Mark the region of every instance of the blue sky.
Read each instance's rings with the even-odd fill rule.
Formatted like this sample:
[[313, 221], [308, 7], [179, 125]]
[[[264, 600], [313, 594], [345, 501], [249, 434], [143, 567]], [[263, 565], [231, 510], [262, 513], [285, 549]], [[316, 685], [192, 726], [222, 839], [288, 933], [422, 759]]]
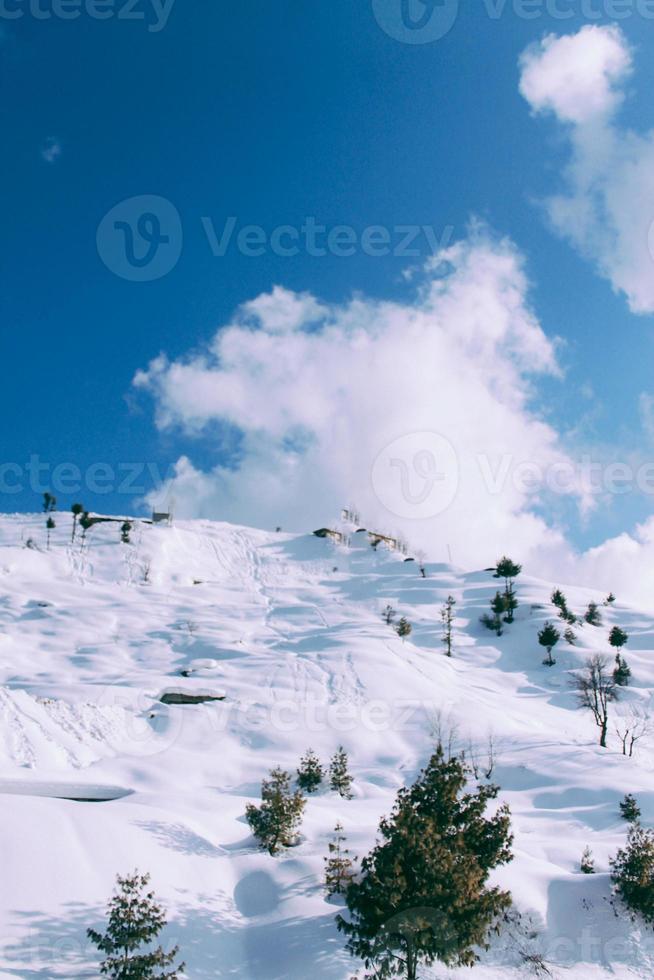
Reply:
[[[447, 35], [431, 43], [406, 44], [382, 30], [371, 2], [349, 0], [174, 4], [166, 25], [155, 31], [144, 20], [94, 19], [84, 9], [77, 20], [39, 19], [17, 0], [2, 7], [0, 55], [4, 141], [2, 269], [4, 461], [22, 466], [33, 454], [50, 468], [67, 461], [85, 470], [94, 463], [148, 463], [165, 473], [183, 453], [201, 470], [214, 468], [239, 441], [232, 428], [215, 419], [193, 435], [176, 425], [157, 429], [151, 398], [132, 387], [133, 376], [163, 350], [173, 362], [206, 344], [239, 305], [279, 286], [340, 305], [355, 294], [404, 302], [416, 288], [402, 271], [429, 258], [427, 243], [420, 239], [421, 257], [351, 255], [243, 255], [232, 245], [222, 257], [213, 256], [202, 220], [210, 217], [219, 233], [228, 217], [269, 230], [281, 225], [300, 227], [309, 215], [326, 227], [422, 226], [463, 239], [472, 214], [513, 241], [525, 260], [532, 306], [546, 335], [564, 338], [557, 355], [567, 377], [538, 381], [538, 411], [564, 438], [582, 422], [584, 445], [647, 452], [638, 396], [650, 391], [654, 325], [650, 312], [636, 314], [595, 263], [552, 231], [537, 200], [558, 190], [569, 149], [564, 127], [552, 114], [536, 116], [519, 90], [521, 52], [548, 33], [572, 34], [589, 23], [588, 18], [519, 17], [509, 3], [495, 20], [482, 4], [465, 4]], [[166, 198], [180, 214], [184, 242], [174, 269], [155, 281], [131, 282], [108, 268], [97, 251], [96, 236], [103, 217], [120, 201], [148, 195]], [[634, 60], [620, 123], [645, 134], [654, 124], [650, 92], [654, 81], [652, 23], [635, 13], [619, 23]], [[650, 499], [632, 493], [578, 522], [570, 510], [560, 515], [576, 545], [595, 544], [650, 515]], [[134, 507], [133, 496], [114, 484], [111, 494], [59, 493], [62, 508], [79, 496], [91, 508], [124, 512]], [[39, 501], [23, 478], [23, 493], [2, 493], [4, 511], [37, 509]], [[135, 7], [157, 26], [150, 4]], [[146, 474], [135, 481], [147, 491], [152, 481]], [[5, 11], [16, 9], [24, 16], [8, 20]]]

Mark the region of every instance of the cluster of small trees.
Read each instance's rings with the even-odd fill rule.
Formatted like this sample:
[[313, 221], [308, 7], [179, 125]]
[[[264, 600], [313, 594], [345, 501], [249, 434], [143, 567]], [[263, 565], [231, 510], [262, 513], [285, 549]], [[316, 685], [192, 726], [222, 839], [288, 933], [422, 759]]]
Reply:
[[246, 805], [246, 818], [253, 833], [260, 843], [272, 856], [296, 844], [306, 804], [305, 794], [315, 793], [328, 775], [330, 788], [346, 799], [352, 799], [351, 787], [353, 780], [349, 770], [347, 753], [341, 745], [332, 757], [328, 771], [324, 768], [316, 754], [310, 748], [303, 757], [297, 770], [297, 788], [293, 789], [291, 774], [278, 767], [271, 771], [268, 779], [263, 780], [261, 790], [261, 805], [250, 804]]
[[398, 621], [394, 620], [397, 614], [395, 609], [388, 603], [383, 612], [382, 617], [385, 623], [393, 628], [400, 638], [404, 639], [412, 634], [412, 626], [408, 620], [403, 615]]
[[504, 579], [505, 586], [503, 592], [498, 590], [490, 603], [492, 615], [484, 614], [481, 618], [481, 622], [489, 629], [495, 632], [497, 636], [502, 636], [504, 625], [513, 623], [515, 611], [518, 607], [518, 602], [515, 590], [515, 580], [520, 574], [523, 567], [504, 555], [497, 563], [494, 569], [494, 577]]
[[[88, 512], [82, 503], [77, 502], [72, 504], [71, 509], [72, 516], [71, 543], [75, 542], [78, 524], [82, 530], [82, 538], [86, 538], [86, 533], [93, 523]], [[46, 548], [50, 549], [51, 532], [57, 527], [53, 515], [57, 509], [57, 498], [46, 491], [43, 495], [43, 512], [46, 516]], [[126, 520], [120, 526], [121, 542], [127, 544], [131, 543], [130, 533], [133, 528], [132, 522]]]

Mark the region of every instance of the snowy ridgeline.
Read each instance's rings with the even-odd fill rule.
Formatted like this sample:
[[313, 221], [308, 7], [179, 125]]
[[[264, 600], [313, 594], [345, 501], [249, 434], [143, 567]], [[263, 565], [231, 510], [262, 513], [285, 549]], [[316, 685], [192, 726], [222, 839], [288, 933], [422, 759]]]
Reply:
[[[190, 980], [229, 976], [258, 980], [347, 980], [361, 964], [349, 958], [333, 920], [340, 903], [325, 897], [323, 860], [336, 823], [342, 823], [350, 852], [361, 857], [373, 846], [380, 818], [391, 811], [399, 787], [414, 780], [442, 734], [474, 760], [483, 784], [493, 741], [492, 778], [511, 811], [514, 860], [494, 873], [492, 880], [510, 891], [523, 920], [513, 920], [474, 969], [425, 971], [424, 976], [502, 978], [537, 975], [540, 955], [552, 976], [584, 978], [653, 976], [654, 934], [628, 919], [612, 901], [609, 860], [624, 843], [627, 829], [618, 805], [627, 792], [636, 794], [645, 826], [654, 823], [652, 743], [646, 734], [626, 757], [615, 729], [636, 707], [646, 712], [654, 686], [653, 621], [618, 600], [606, 606], [601, 592], [531, 579], [526, 568], [516, 581], [518, 608], [500, 637], [479, 622], [501, 584], [487, 571], [463, 572], [441, 565], [420, 565], [346, 527], [349, 546], [328, 538], [270, 533], [204, 521], [157, 527], [135, 523], [125, 544], [117, 525], [97, 525], [71, 544], [69, 515], [61, 514], [47, 550], [43, 516], [5, 516], [0, 521], [0, 833], [4, 885], [0, 898], [0, 978], [68, 978], [98, 976], [96, 951], [86, 938], [86, 927], [100, 928], [117, 872], [148, 871], [169, 918], [164, 943], [179, 943]], [[293, 773], [309, 746], [325, 764], [342, 744], [354, 779], [349, 800], [324, 786], [308, 797], [298, 844], [275, 858], [258, 848], [245, 819], [247, 804], [259, 804], [261, 782], [276, 765]], [[608, 635], [614, 625], [626, 630], [630, 684], [610, 711], [606, 750], [590, 713], [576, 709], [569, 674], [597, 652], [614, 658]], [[565, 624], [550, 601], [554, 587], [562, 587], [570, 611], [580, 614], [597, 601], [602, 624], [575, 625], [576, 645], [564, 641]], [[560, 629], [552, 667], [544, 666], [538, 635], [548, 619]], [[441, 610], [449, 594], [455, 598], [451, 659], [443, 654]], [[384, 617], [388, 604], [413, 627], [403, 639]], [[580, 857], [588, 845], [594, 854], [596, 874], [580, 874]]]

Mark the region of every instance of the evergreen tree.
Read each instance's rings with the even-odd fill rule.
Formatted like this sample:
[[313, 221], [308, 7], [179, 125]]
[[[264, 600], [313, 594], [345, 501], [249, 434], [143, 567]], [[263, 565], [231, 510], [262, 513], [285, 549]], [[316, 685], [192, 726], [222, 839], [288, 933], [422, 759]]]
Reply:
[[584, 616], [585, 621], [589, 624], [595, 626], [601, 625], [602, 621], [601, 615], [596, 602], [590, 602]]
[[400, 621], [398, 623], [395, 627], [396, 632], [400, 638], [404, 639], [409, 636], [412, 632], [412, 626], [405, 617], [401, 617]]
[[443, 627], [442, 641], [445, 648], [445, 652], [448, 657], [452, 657], [452, 636], [453, 630], [454, 608], [456, 601], [453, 596], [449, 595], [441, 610], [441, 616]]
[[348, 799], [352, 799], [351, 788], [353, 780], [348, 768], [348, 757], [346, 752], [341, 745], [332, 758], [330, 765], [330, 788], [339, 793], [341, 797]]
[[325, 770], [320, 763], [319, 758], [310, 748], [300, 762], [300, 765], [297, 770], [297, 782], [299, 787], [304, 791], [308, 793], [312, 793], [316, 791], [323, 779], [325, 774]]
[[594, 858], [590, 849], [587, 845], [583, 852], [580, 864], [580, 871], [584, 874], [595, 874]]
[[539, 631], [538, 636], [539, 644], [547, 650], [548, 657], [542, 663], [548, 666], [553, 666], [556, 662], [552, 657], [551, 651], [558, 642], [560, 638], [560, 633], [552, 623], [546, 622], [543, 628]]
[[614, 626], [609, 635], [609, 644], [619, 652], [621, 652], [622, 648], [628, 641], [628, 634], [618, 626]]
[[577, 637], [574, 631], [570, 626], [564, 632], [564, 637], [567, 643], [574, 646], [576, 641]]
[[498, 591], [490, 603], [493, 615], [483, 614], [480, 621], [489, 629], [494, 631], [497, 636], [501, 636], [503, 632], [502, 621], [502, 616], [506, 609], [505, 601], [505, 597]]
[[43, 493], [43, 513], [48, 514], [54, 512], [56, 509], [57, 502], [56, 498], [48, 492]]
[[50, 550], [50, 539], [52, 530], [55, 530], [56, 524], [53, 518], [50, 513], [46, 522], [47, 536], [47, 549]]
[[631, 671], [625, 659], [618, 653], [616, 656], [616, 665], [613, 671], [613, 678], [616, 684], [621, 687], [626, 687], [629, 683], [631, 676]]
[[654, 832], [636, 823], [629, 830], [626, 848], [618, 850], [617, 854], [610, 862], [613, 882], [619, 895], [630, 910], [641, 914], [648, 923], [654, 922]]
[[304, 797], [300, 791], [291, 792], [291, 778], [289, 773], [277, 768], [271, 771], [269, 779], [262, 782], [261, 794], [262, 802], [259, 807], [249, 803], [246, 808], [246, 818], [251, 829], [262, 845], [271, 855], [275, 855], [295, 842], [306, 802]]
[[513, 562], [510, 558], [505, 556], [497, 562], [494, 574], [494, 578], [503, 578], [505, 582], [505, 588], [504, 595], [506, 603], [506, 623], [512, 623], [514, 619], [514, 612], [518, 605], [513, 586], [515, 578], [517, 578], [522, 570], [522, 566]]
[[82, 515], [80, 519], [80, 525], [82, 528], [82, 538], [85, 539], [87, 531], [92, 527], [92, 521], [90, 517], [89, 512], [85, 511]]
[[568, 608], [567, 605], [567, 601], [565, 596], [560, 589], [556, 588], [551, 595], [551, 601], [559, 610], [563, 614], [567, 613]]
[[132, 529], [132, 525], [129, 521], [125, 521], [121, 526], [121, 539], [122, 543], [129, 544], [131, 541], [130, 537], [130, 533]]
[[607, 605], [612, 605], [615, 603], [616, 599], [615, 595], [611, 592], [610, 592], [605, 601]]
[[460, 757], [447, 758], [440, 746], [414, 785], [400, 790], [391, 816], [382, 820], [379, 829], [381, 840], [363, 860], [359, 879], [350, 883], [345, 897], [350, 917], [337, 916], [337, 927], [348, 936], [347, 950], [361, 959], [377, 978], [401, 977], [416, 980], [420, 965], [430, 966], [437, 960], [449, 966], [472, 965], [478, 960], [476, 948], [487, 948], [488, 935], [511, 904], [510, 893], [486, 886], [490, 870], [511, 860], [510, 814], [504, 805], [491, 817], [484, 816], [489, 802], [495, 799], [499, 789], [488, 784], [466, 793], [467, 773]]
[[88, 937], [105, 957], [100, 967], [100, 973], [116, 980], [177, 980], [184, 969], [185, 964], [172, 967], [179, 951], [177, 946], [165, 953], [161, 946], [148, 950], [166, 924], [164, 910], [155, 899], [153, 892], [146, 891], [150, 878], [149, 874], [142, 875], [135, 871], [133, 875], [117, 876], [118, 891], [109, 902], [107, 909], [108, 920], [106, 933], [102, 934], [92, 929], [87, 930]]
[[349, 851], [344, 845], [346, 841], [342, 826], [339, 821], [335, 828], [333, 838], [328, 844], [329, 856], [324, 858], [325, 866], [325, 884], [328, 897], [344, 893], [354, 877], [353, 862]]
[[620, 814], [627, 822], [634, 823], [639, 821], [641, 815], [641, 811], [638, 805], [635, 797], [631, 794], [626, 794], [622, 801], [619, 803]]
[[77, 523], [79, 516], [84, 513], [84, 506], [80, 503], [75, 503], [71, 506], [71, 510], [73, 517], [73, 521], [71, 541], [72, 543], [75, 540]]
[[385, 608], [382, 617], [384, 621], [387, 625], [392, 625], [396, 612], [389, 603]]

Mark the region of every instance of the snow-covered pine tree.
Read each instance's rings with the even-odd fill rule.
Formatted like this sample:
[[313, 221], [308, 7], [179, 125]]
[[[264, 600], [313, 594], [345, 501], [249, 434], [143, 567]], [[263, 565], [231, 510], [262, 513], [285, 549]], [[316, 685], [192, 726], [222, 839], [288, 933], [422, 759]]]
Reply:
[[105, 957], [100, 966], [100, 973], [115, 980], [177, 980], [184, 969], [184, 963], [172, 967], [180, 951], [177, 945], [166, 953], [161, 946], [148, 950], [166, 924], [164, 910], [156, 900], [153, 892], [146, 890], [151, 876], [137, 871], [125, 877], [117, 876], [117, 892], [108, 903], [107, 910], [108, 919], [106, 933], [101, 933], [92, 929], [87, 930], [88, 937]]
[[497, 563], [494, 574], [494, 578], [503, 578], [505, 582], [505, 589], [504, 593], [506, 614], [505, 621], [508, 623], [512, 623], [514, 619], [514, 612], [518, 605], [514, 589], [514, 581], [520, 574], [522, 570], [522, 566], [514, 562], [509, 558], [504, 556]]
[[637, 823], [630, 827], [626, 848], [618, 850], [617, 854], [610, 862], [613, 882], [619, 895], [631, 911], [639, 913], [649, 923], [654, 922], [654, 831]]
[[343, 826], [338, 822], [335, 827], [332, 839], [328, 844], [329, 856], [324, 858], [325, 866], [325, 885], [328, 897], [338, 894], [343, 894], [354, 877], [353, 860], [350, 855], [350, 851], [345, 847], [346, 838], [343, 832]]
[[485, 614], [481, 616], [480, 621], [489, 629], [495, 632], [497, 636], [501, 636], [503, 632], [502, 617], [506, 609], [506, 603], [505, 596], [498, 591], [490, 602], [491, 609], [493, 614], [492, 616]]
[[552, 623], [546, 622], [538, 634], [539, 644], [547, 650], [547, 658], [543, 661], [543, 665], [552, 666], [557, 662], [552, 658], [552, 650], [558, 642], [560, 638], [560, 633]]
[[620, 814], [627, 822], [634, 823], [639, 821], [641, 815], [641, 811], [633, 794], [626, 794], [622, 801], [619, 803]]
[[308, 793], [314, 793], [320, 785], [325, 775], [325, 771], [317, 755], [310, 748], [303, 757], [297, 770], [297, 781], [299, 788]]
[[408, 620], [402, 616], [398, 623], [395, 627], [396, 632], [400, 638], [404, 639], [409, 636], [412, 632], [412, 627]]
[[125, 521], [121, 526], [121, 539], [122, 543], [129, 544], [131, 540], [130, 537], [130, 533], [132, 529], [132, 525], [130, 521]]
[[584, 613], [584, 618], [587, 623], [594, 626], [600, 626], [602, 622], [602, 618], [597, 603], [591, 601], [588, 606], [585, 615]]
[[594, 859], [590, 848], [586, 846], [582, 854], [580, 865], [580, 871], [584, 874], [595, 874], [595, 868]]
[[342, 798], [351, 799], [351, 787], [353, 780], [348, 768], [348, 756], [344, 748], [340, 746], [331, 760], [329, 773], [330, 777], [330, 785], [331, 789], [339, 793]]
[[261, 794], [262, 802], [259, 808], [253, 804], [246, 805], [246, 819], [253, 833], [262, 845], [271, 855], [275, 855], [285, 848], [294, 845], [306, 803], [303, 794], [299, 791], [292, 792], [290, 774], [277, 767], [271, 771], [269, 779], [262, 782]]
[[387, 625], [392, 625], [396, 612], [392, 606], [389, 603], [385, 608], [382, 614], [382, 618]]

